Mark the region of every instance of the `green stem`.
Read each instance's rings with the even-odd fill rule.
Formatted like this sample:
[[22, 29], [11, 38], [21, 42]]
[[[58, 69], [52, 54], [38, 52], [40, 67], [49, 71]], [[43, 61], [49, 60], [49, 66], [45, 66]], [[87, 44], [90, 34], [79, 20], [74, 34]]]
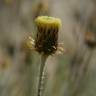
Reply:
[[39, 78], [38, 91], [37, 96], [41, 96], [41, 92], [42, 90], [41, 91], [42, 85], [42, 83], [44, 79], [43, 77], [44, 69], [46, 61], [46, 60], [48, 56], [47, 56], [43, 54], [42, 56], [41, 54], [41, 62], [40, 71]]

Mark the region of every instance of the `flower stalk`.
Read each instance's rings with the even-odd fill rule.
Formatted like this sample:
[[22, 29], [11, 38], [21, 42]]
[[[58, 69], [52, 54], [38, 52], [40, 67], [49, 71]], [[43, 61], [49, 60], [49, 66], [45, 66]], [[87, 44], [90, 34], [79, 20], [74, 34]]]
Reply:
[[38, 95], [36, 96], [42, 96], [42, 92], [43, 88], [42, 90], [43, 87], [43, 82], [44, 84], [45, 75], [44, 77], [45, 73], [44, 70], [46, 61], [48, 56], [46, 56], [42, 54], [41, 57], [41, 62], [40, 71], [39, 78], [38, 91]]
[[39, 78], [38, 91], [37, 96], [42, 96], [41, 92], [43, 91], [41, 90], [43, 86], [42, 87], [42, 83], [44, 80], [44, 76], [43, 78], [44, 73], [44, 69], [46, 61], [48, 57], [48, 56], [53, 54], [57, 51], [58, 43], [58, 34], [59, 28], [61, 24], [61, 23], [60, 19], [52, 17], [44, 16], [40, 16], [36, 18], [35, 23], [36, 21], [37, 30], [37, 34], [35, 40], [35, 49], [40, 55], [41, 53], [41, 60], [40, 73]]

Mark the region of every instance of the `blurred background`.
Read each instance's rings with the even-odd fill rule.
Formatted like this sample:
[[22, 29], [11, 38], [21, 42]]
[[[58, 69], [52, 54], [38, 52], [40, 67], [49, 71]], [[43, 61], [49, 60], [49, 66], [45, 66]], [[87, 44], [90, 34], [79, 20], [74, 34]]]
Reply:
[[40, 62], [40, 55], [33, 50], [33, 51], [26, 47], [26, 42], [28, 42], [26, 38], [29, 36], [34, 37], [36, 33], [34, 21], [37, 16], [44, 15], [56, 17], [61, 19], [62, 22], [62, 26], [59, 32], [59, 43], [63, 43], [63, 47], [65, 51], [64, 53], [58, 54], [58, 53], [48, 57], [45, 70], [46, 76], [44, 83], [42, 94], [42, 96], [96, 96], [96, 0], [0, 0], [0, 96], [37, 96], [37, 90], [39, 74]]

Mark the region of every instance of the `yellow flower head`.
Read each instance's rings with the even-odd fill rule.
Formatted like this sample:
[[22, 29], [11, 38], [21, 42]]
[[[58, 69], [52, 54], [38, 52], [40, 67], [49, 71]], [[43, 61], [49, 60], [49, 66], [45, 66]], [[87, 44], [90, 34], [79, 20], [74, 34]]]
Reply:
[[40, 16], [38, 17], [37, 17], [36, 21], [35, 19], [37, 30], [37, 35], [35, 39], [35, 48], [39, 53], [43, 53], [47, 55], [49, 55], [55, 53], [55, 52], [57, 49], [58, 41], [57, 43], [58, 39], [58, 32], [61, 25], [61, 20], [57, 18], [45, 16]]
[[61, 20], [57, 18], [46, 16], [41, 16], [37, 17], [37, 19], [35, 21], [37, 25], [37, 26], [41, 26], [44, 27], [42, 26], [49, 27], [53, 27], [51, 26], [56, 27], [58, 27], [58, 29], [61, 25]]

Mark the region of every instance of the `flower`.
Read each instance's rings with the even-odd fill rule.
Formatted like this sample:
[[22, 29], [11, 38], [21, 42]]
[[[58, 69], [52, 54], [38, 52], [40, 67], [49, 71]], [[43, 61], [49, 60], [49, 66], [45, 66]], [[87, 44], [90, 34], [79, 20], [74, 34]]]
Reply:
[[88, 47], [92, 48], [96, 47], [96, 40], [95, 33], [93, 32], [86, 32], [85, 35], [85, 42], [88, 46]]
[[42, 53], [46, 55], [50, 55], [56, 52], [58, 44], [58, 32], [61, 25], [61, 20], [57, 18], [46, 16], [40, 16], [38, 17], [37, 17], [35, 21], [36, 23], [37, 30], [37, 34], [35, 40], [35, 48], [37, 52]]

